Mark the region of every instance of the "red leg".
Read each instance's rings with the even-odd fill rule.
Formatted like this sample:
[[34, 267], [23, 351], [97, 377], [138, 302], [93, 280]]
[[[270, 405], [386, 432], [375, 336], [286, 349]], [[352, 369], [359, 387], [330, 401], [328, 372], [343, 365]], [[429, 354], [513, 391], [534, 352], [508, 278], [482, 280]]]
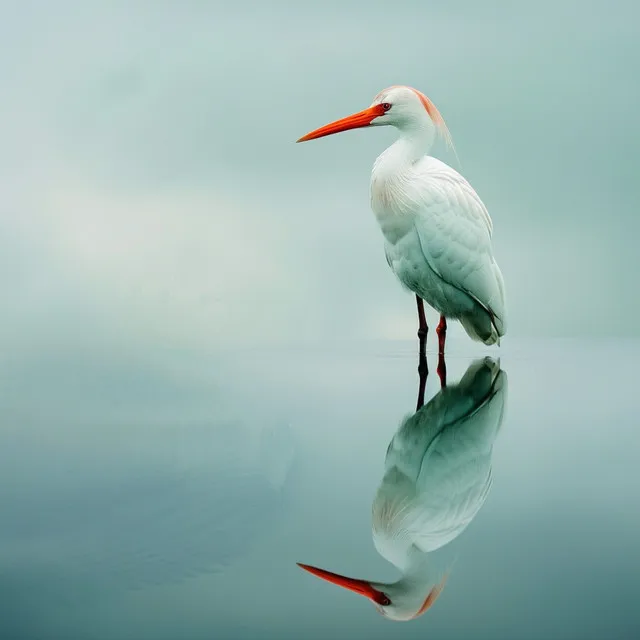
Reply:
[[442, 314], [439, 323], [436, 329], [436, 332], [438, 336], [439, 350], [439, 354], [444, 354], [446, 336], [447, 326], [446, 318]]

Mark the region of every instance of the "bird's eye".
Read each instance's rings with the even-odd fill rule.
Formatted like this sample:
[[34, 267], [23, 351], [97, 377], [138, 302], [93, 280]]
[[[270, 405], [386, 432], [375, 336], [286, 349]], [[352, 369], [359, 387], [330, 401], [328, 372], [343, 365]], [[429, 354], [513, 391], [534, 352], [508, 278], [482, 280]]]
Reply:
[[392, 105], [389, 103], [382, 103], [382, 107], [385, 112], [390, 110]]
[[391, 604], [391, 600], [386, 596], [383, 596], [380, 600], [380, 604], [383, 606], [387, 606]]

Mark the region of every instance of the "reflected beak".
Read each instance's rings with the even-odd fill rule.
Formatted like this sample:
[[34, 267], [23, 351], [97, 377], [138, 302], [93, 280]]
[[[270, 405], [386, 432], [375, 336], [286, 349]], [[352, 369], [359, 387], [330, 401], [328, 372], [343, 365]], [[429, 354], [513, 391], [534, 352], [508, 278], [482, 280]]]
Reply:
[[315, 567], [299, 563], [296, 563], [303, 569], [322, 579], [354, 592], [366, 597], [375, 602], [383, 606], [391, 604], [389, 598], [382, 592], [376, 589], [367, 581], [351, 578], [320, 569]]
[[385, 112], [382, 105], [378, 104], [364, 110], [341, 119], [326, 125], [309, 133], [297, 140], [297, 142], [302, 142], [330, 135], [351, 129], [360, 128], [369, 126], [374, 119], [384, 114]]

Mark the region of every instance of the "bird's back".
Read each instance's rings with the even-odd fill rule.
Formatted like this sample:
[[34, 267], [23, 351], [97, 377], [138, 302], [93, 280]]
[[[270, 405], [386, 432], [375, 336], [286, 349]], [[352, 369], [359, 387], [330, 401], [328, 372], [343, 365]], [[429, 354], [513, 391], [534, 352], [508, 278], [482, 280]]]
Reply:
[[495, 343], [506, 332], [505, 289], [502, 274], [493, 256], [492, 239], [493, 225], [485, 205], [465, 178], [452, 168], [433, 157], [425, 156], [422, 160], [394, 175], [372, 182], [372, 204], [386, 239], [385, 250], [388, 263], [402, 283], [447, 317], [459, 319], [471, 337], [489, 344]]

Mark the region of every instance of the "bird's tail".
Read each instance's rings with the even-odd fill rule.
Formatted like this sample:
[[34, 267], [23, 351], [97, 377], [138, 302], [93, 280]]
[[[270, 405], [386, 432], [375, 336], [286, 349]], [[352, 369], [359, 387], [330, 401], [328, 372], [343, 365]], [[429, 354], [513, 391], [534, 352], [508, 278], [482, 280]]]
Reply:
[[501, 331], [501, 323], [497, 322], [495, 318], [485, 310], [483, 309], [464, 316], [460, 318], [460, 322], [468, 335], [473, 340], [484, 343], [486, 345], [500, 345], [500, 337], [505, 334]]

